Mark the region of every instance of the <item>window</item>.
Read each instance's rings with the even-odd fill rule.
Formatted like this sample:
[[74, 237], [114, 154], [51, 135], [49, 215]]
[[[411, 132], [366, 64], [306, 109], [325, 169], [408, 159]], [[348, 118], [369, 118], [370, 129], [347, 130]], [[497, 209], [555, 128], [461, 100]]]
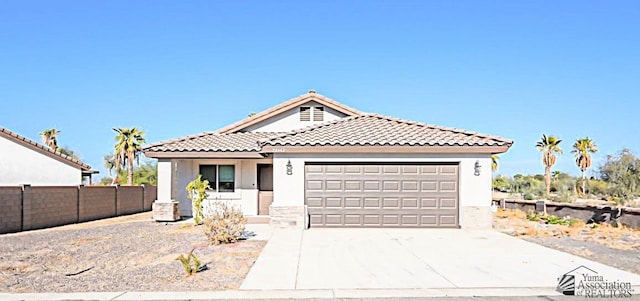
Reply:
[[310, 107], [300, 107], [300, 121], [310, 121], [311, 119], [311, 112]]
[[313, 120], [316, 121], [323, 121], [323, 116], [324, 108], [322, 107], [314, 107]]
[[235, 165], [199, 165], [199, 174], [202, 175], [203, 180], [208, 180], [211, 190], [219, 192], [235, 192]]

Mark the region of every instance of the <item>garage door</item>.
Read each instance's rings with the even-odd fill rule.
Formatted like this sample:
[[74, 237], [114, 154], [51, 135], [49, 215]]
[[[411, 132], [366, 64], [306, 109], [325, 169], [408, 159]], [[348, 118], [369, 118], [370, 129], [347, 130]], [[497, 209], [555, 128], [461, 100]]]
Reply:
[[308, 207], [311, 227], [458, 227], [458, 164], [424, 165], [420, 164], [340, 164], [324, 163], [305, 165], [305, 203]]

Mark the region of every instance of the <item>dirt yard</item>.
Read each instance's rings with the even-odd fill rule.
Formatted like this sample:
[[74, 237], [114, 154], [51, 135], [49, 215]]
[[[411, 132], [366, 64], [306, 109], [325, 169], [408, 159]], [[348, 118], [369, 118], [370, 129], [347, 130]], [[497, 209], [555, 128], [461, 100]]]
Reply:
[[608, 224], [588, 225], [582, 222], [578, 222], [572, 225], [547, 224], [543, 221], [529, 221], [525, 212], [518, 210], [500, 210], [494, 214], [493, 225], [496, 230], [548, 247], [576, 255], [640, 275], [640, 231], [623, 227], [614, 227]]
[[[12, 234], [0, 235], [0, 292], [66, 292], [103, 291], [172, 291], [237, 289], [267, 242], [263, 240], [244, 240], [234, 244], [209, 246], [201, 229], [190, 224], [160, 223], [152, 221], [150, 212], [134, 215], [48, 229]], [[209, 268], [188, 278], [180, 263], [174, 259], [181, 253], [185, 254], [195, 247], [194, 252]]]

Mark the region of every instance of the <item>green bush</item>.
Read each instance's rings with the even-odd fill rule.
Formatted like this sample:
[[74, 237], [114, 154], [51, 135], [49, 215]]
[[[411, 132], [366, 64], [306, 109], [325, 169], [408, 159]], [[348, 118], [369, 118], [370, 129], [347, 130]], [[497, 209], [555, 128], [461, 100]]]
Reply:
[[205, 234], [210, 243], [216, 245], [226, 243], [232, 243], [237, 241], [241, 238], [245, 228], [246, 219], [240, 209], [234, 206], [230, 206], [223, 202], [214, 202], [208, 210], [203, 223]]
[[526, 214], [526, 218], [530, 221], [540, 221], [544, 218], [544, 214], [533, 210], [528, 210]]
[[503, 192], [505, 191], [509, 191], [512, 185], [511, 181], [510, 179], [506, 177], [501, 175], [498, 175], [492, 180], [493, 184], [493, 188]]
[[560, 217], [552, 215], [548, 215], [545, 217], [546, 223], [547, 224], [555, 224], [559, 225], [570, 226], [575, 224], [580, 221], [579, 220], [568, 217]]
[[202, 203], [208, 196], [207, 189], [210, 189], [208, 180], [202, 180], [202, 176], [200, 174], [196, 179], [190, 182], [185, 189], [186, 189], [189, 198], [192, 202], [192, 209], [194, 222], [196, 225], [200, 225], [204, 216], [202, 210]]

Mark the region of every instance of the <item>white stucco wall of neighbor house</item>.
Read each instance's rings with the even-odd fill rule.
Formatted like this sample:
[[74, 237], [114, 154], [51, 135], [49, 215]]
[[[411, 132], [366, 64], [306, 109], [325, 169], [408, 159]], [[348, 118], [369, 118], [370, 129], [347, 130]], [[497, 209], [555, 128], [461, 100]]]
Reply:
[[[257, 163], [271, 164], [271, 159], [190, 159], [188, 160], [160, 160], [158, 164], [158, 200], [162, 201], [162, 197], [181, 202], [179, 206], [181, 216], [192, 216], [192, 202], [188, 199], [186, 189], [185, 189], [189, 182], [197, 178], [200, 165], [235, 165], [235, 188], [233, 192], [222, 192], [210, 191], [207, 200], [203, 206], [206, 206], [206, 202], [217, 201], [223, 201], [240, 208], [243, 212], [245, 216], [254, 216], [258, 214]], [[170, 187], [170, 198], [167, 197], [167, 187]]]
[[[258, 123], [246, 128], [245, 131], [254, 132], [287, 132], [292, 130], [299, 129], [317, 124], [342, 118], [343, 118], [347, 115], [312, 101], [300, 106]], [[324, 107], [323, 121], [313, 121], [313, 115], [311, 115], [311, 121], [300, 121], [299, 110], [300, 107], [312, 107], [311, 114], [315, 113], [312, 108], [316, 106]]]
[[[491, 163], [490, 154], [401, 154], [397, 153], [385, 154], [368, 153], [362, 154], [300, 154], [276, 153], [273, 160], [274, 172], [274, 198], [272, 206], [304, 206], [304, 188], [305, 162], [448, 162], [454, 162], [459, 163], [459, 183], [460, 225], [464, 228], [491, 228], [491, 215], [490, 210], [492, 193], [491, 188]], [[476, 160], [481, 164], [481, 171], [479, 176], [474, 175]], [[293, 175], [287, 175], [286, 166], [290, 159]]]
[[72, 186], [81, 184], [81, 169], [68, 164], [10, 140], [0, 136], [0, 186], [12, 186], [24, 184], [29, 184], [33, 186], [47, 186], [51, 185]]

